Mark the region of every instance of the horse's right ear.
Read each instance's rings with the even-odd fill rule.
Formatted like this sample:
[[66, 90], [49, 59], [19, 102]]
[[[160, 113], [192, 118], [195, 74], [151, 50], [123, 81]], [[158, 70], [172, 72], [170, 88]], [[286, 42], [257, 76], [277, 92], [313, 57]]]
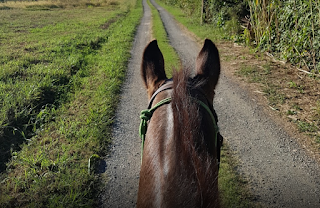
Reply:
[[145, 49], [143, 55], [141, 69], [141, 75], [145, 85], [146, 86], [149, 98], [151, 97], [154, 92], [158, 89], [163, 82], [167, 79], [164, 68], [164, 61], [163, 56], [157, 44], [156, 40], [151, 41]]
[[208, 39], [206, 39], [202, 48], [196, 60], [196, 75], [199, 79], [203, 81], [203, 89], [207, 95], [209, 99], [213, 100], [212, 99], [214, 95], [214, 90], [217, 84], [219, 78], [220, 72], [220, 61], [218, 49], [212, 41]]

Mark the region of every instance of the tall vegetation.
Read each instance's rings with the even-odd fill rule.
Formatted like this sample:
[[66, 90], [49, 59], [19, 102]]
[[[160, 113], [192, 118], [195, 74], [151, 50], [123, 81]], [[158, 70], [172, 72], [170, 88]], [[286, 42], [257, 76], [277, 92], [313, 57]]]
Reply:
[[[225, 1], [221, 0], [162, 0], [167, 4], [177, 6], [183, 9], [187, 12], [194, 17], [198, 18], [202, 18], [201, 22], [210, 23], [216, 23], [221, 26], [224, 25], [225, 21], [230, 20], [234, 16], [238, 15], [239, 16], [243, 15], [244, 7], [245, 5], [243, 0], [229, 0]], [[205, 13], [202, 15], [200, 14]]]
[[[268, 52], [273, 54], [280, 59], [291, 63], [299, 67], [306, 67], [307, 70], [318, 74], [320, 70], [320, 58], [319, 54], [320, 46], [320, 2], [312, 0], [230, 0], [226, 1], [218, 0], [161, 0], [168, 4], [178, 6], [190, 15], [196, 19], [202, 17], [204, 22], [228, 30], [234, 30], [228, 33], [232, 35], [238, 33], [237, 40], [241, 40], [247, 44]], [[240, 23], [244, 26], [245, 30], [239, 30]], [[200, 16], [203, 10], [204, 15]]]
[[221, 36], [225, 39], [238, 39], [240, 31], [241, 33], [240, 21], [240, 17], [242, 17], [249, 13], [247, 7], [246, 3], [242, 0], [230, 0], [226, 1], [218, 0], [160, 0], [168, 5], [179, 7], [190, 17], [189, 21], [195, 24], [200, 24], [215, 27]]
[[247, 0], [247, 2], [250, 7], [250, 21], [252, 32], [247, 34], [251, 34], [251, 37], [246, 38], [253, 38], [253, 43], [262, 49], [279, 54], [279, 58], [283, 59], [297, 65], [307, 67], [309, 71], [313, 70], [319, 72], [320, 68], [320, 58], [319, 54], [320, 44], [320, 2], [311, 0], [288, 0], [284, 1], [274, 0], [259, 0], [253, 1]]

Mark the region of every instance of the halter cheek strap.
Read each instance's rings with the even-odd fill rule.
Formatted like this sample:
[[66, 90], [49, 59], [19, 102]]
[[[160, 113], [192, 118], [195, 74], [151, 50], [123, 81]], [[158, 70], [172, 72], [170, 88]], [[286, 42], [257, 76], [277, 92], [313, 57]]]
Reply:
[[156, 91], [152, 96], [150, 100], [148, 105], [148, 109], [151, 109], [152, 105], [153, 102], [157, 94], [158, 94], [163, 91], [170, 89], [174, 88], [173, 87], [173, 82], [168, 82], [173, 80], [171, 79], [167, 79], [169, 80], [165, 80], [167, 81], [159, 88]]
[[148, 109], [144, 110], [141, 111], [140, 118], [141, 119], [139, 131], [139, 135], [142, 141], [141, 150], [141, 163], [142, 161], [143, 151], [146, 133], [147, 131], [147, 124], [149, 120], [150, 120], [152, 116], [154, 111], [161, 106], [165, 104], [167, 104], [171, 102], [171, 97], [162, 100], [153, 107], [152, 108], [152, 104], [157, 94], [158, 94], [163, 91], [174, 88], [173, 87], [173, 83], [167, 81], [172, 81], [172, 79], [168, 79], [152, 96], [150, 100], [148, 105]]
[[142, 110], [140, 116], [141, 121], [139, 130], [139, 134], [142, 141], [141, 150], [141, 162], [142, 160], [142, 155], [144, 146], [145, 138], [147, 130], [147, 124], [148, 122], [151, 118], [155, 110], [161, 106], [165, 104], [167, 104], [171, 102], [171, 97], [167, 98], [162, 100], [153, 107], [150, 109]]

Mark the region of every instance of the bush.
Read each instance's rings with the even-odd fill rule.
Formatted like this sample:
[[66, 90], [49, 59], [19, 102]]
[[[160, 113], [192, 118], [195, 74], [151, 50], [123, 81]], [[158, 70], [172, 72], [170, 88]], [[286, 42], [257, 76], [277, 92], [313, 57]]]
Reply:
[[[167, 4], [180, 7], [191, 17], [197, 19], [202, 17], [202, 22], [214, 25], [224, 29], [231, 36], [242, 33], [241, 38], [246, 44], [254, 46], [262, 50], [272, 53], [280, 59], [287, 61], [299, 67], [305, 66], [309, 71], [320, 73], [320, 57], [317, 52], [320, 51], [320, 2], [311, 0], [307, 1], [303, 0], [229, 0], [225, 1], [221, 0], [162, 0]], [[248, 16], [245, 26], [245, 30], [240, 30], [240, 25], [246, 16]], [[201, 16], [202, 10], [202, 2], [204, 2], [203, 15]]]
[[305, 66], [311, 71], [319, 72], [320, 68], [320, 57], [316, 55], [320, 48], [320, 4], [318, 1], [288, 0], [282, 1], [276, 0], [270, 1], [272, 0], [260, 1], [262, 0], [253, 1], [247, 0], [247, 2], [250, 7], [250, 21], [252, 33], [249, 33], [253, 36], [254, 44], [261, 49], [278, 54], [279, 58], [283, 59], [299, 66]]

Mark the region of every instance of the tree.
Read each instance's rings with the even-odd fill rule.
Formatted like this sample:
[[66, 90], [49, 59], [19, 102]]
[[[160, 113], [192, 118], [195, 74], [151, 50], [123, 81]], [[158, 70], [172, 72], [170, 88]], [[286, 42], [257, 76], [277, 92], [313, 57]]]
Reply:
[[208, 4], [208, 0], [202, 0], [201, 16], [201, 24], [206, 23], [206, 18], [207, 20], [206, 15], [207, 17], [206, 12], [206, 8]]

